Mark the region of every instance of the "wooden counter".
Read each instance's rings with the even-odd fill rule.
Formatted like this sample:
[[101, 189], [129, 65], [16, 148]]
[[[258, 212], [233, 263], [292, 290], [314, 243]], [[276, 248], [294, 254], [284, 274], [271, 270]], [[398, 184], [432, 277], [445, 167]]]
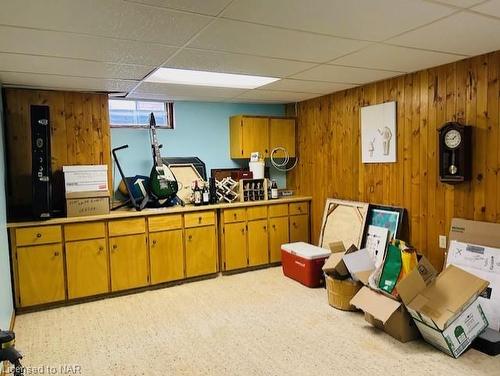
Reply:
[[17, 311], [38, 309], [108, 296], [185, 281], [204, 276], [213, 276], [220, 272], [239, 270], [276, 264], [280, 262], [280, 248], [283, 243], [298, 241], [310, 241], [310, 197], [293, 197], [284, 199], [254, 202], [147, 209], [140, 211], [128, 209], [117, 210], [106, 215], [52, 219], [44, 221], [8, 223], [10, 243], [15, 303]]
[[302, 197], [298, 196], [296, 197], [292, 197], [272, 200], [246, 202], [226, 203], [198, 206], [190, 205], [161, 208], [146, 209], [139, 211], [129, 208], [125, 208], [110, 212], [109, 214], [101, 215], [77, 217], [66, 217], [56, 218], [40, 221], [34, 221], [12, 222], [7, 223], [7, 228], [13, 228], [37, 226], [83, 222], [88, 222], [115, 219], [119, 218], [134, 217], [179, 213], [192, 212], [208, 210], [215, 210], [242, 207], [256, 206], [307, 201], [312, 201], [312, 196]]

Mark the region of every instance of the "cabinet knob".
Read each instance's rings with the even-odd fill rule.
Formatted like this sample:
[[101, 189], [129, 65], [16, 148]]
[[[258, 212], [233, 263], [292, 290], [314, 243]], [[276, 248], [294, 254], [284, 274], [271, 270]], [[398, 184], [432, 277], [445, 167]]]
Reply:
[[155, 240], [153, 240], [152, 243], [154, 245], [158, 242]]
[[42, 234], [41, 233], [37, 233], [36, 236], [37, 238], [41, 238]]
[[102, 246], [99, 247], [99, 252], [102, 252], [104, 249], [104, 247]]
[[117, 249], [117, 245], [115, 243], [112, 247], [113, 249]]
[[263, 226], [263, 229], [266, 230], [267, 230], [267, 226]]
[[276, 228], [275, 223], [274, 225], [273, 223], [272, 227], [275, 231]]
[[233, 215], [234, 219], [237, 219], [237, 215], [235, 212]]
[[56, 256], [57, 258], [60, 254], [60, 252], [56, 251], [54, 253], [55, 258]]
[[192, 239], [192, 235], [188, 235], [188, 241], [191, 241]]
[[295, 222], [292, 223], [293, 227], [295, 227], [296, 229], [297, 226]]
[[198, 222], [200, 225], [202, 221], [202, 217], [198, 217]]
[[298, 206], [298, 211], [301, 212], [302, 212], [302, 207], [300, 206]]

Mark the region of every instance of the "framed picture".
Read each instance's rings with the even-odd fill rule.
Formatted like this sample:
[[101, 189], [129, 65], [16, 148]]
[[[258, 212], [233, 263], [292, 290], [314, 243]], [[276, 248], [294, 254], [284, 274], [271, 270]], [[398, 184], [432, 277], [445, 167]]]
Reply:
[[334, 199], [327, 199], [326, 201], [320, 235], [319, 244], [320, 247], [328, 249], [331, 243], [342, 241], [346, 250], [352, 245], [354, 245], [359, 248], [363, 237], [363, 233], [369, 205], [366, 203], [342, 200]]
[[404, 229], [403, 228], [405, 213], [405, 209], [403, 208], [379, 205], [369, 205], [362, 245], [365, 247], [368, 227], [371, 225], [381, 227], [388, 229], [389, 233], [388, 237], [389, 241], [395, 238], [397, 239], [406, 240], [401, 238]]
[[362, 163], [391, 163], [396, 162], [396, 102], [389, 102], [381, 104], [363, 107], [360, 109], [361, 117], [361, 137], [362, 159]]

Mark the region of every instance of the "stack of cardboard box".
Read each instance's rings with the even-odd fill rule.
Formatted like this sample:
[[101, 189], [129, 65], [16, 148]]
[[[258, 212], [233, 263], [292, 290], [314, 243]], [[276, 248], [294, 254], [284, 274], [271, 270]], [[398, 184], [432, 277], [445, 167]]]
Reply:
[[108, 188], [108, 182], [107, 165], [79, 165], [75, 166], [63, 166], [63, 170], [65, 183], [66, 205], [66, 216], [73, 217], [93, 215], [108, 214], [110, 209], [110, 196]]

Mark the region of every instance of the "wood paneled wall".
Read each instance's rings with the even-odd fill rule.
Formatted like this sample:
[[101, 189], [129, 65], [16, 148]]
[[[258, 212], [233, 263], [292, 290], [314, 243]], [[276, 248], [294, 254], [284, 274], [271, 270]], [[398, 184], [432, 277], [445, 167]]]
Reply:
[[[436, 267], [442, 267], [445, 252], [438, 247], [438, 234], [448, 235], [451, 219], [457, 217], [500, 223], [500, 174], [499, 89], [500, 51], [405, 75], [302, 102], [297, 105], [299, 166], [288, 174], [288, 185], [295, 188], [302, 194], [313, 196], [312, 223], [312, 239], [318, 239], [325, 199], [329, 197], [400, 206], [408, 209], [411, 243], [431, 260]], [[360, 107], [397, 100], [397, 164], [362, 164], [360, 154]], [[457, 121], [473, 126], [473, 181], [452, 186], [440, 183], [438, 173], [438, 130], [446, 121]]]
[[6, 137], [8, 176], [8, 210], [10, 219], [17, 218], [30, 213], [32, 200], [31, 165], [31, 147], [30, 104], [41, 104], [50, 106], [51, 143], [54, 209], [64, 210], [64, 187], [62, 171], [62, 165], [103, 164], [107, 164], [109, 180], [111, 182], [110, 136], [109, 128], [108, 99], [107, 94], [32, 90], [7, 88], [4, 92], [6, 123]]

